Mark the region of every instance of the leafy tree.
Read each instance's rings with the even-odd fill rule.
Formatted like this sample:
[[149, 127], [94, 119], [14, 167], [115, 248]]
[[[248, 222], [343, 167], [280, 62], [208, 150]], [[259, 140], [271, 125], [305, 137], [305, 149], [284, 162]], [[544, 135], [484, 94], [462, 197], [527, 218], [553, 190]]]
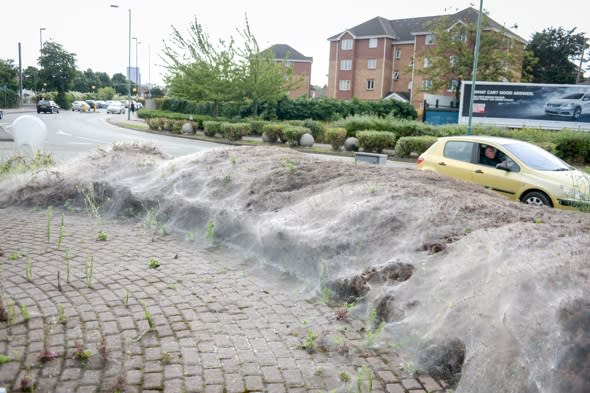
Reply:
[[235, 58], [236, 54], [233, 37], [227, 42], [219, 40], [217, 45], [213, 45], [208, 35], [195, 17], [186, 36], [173, 26], [172, 41], [170, 45], [165, 44], [164, 59], [169, 73], [166, 77], [171, 95], [189, 100], [206, 101], [212, 101], [217, 109], [219, 102], [231, 99], [235, 94], [235, 90], [232, 90], [237, 73]]
[[50, 41], [43, 44], [41, 51], [41, 55], [38, 62], [41, 67], [40, 76], [41, 81], [47, 84], [47, 89], [53, 90], [57, 90], [56, 102], [63, 107], [67, 107], [65, 97], [65, 92], [71, 89], [73, 79], [76, 73], [76, 65], [75, 54], [67, 52], [60, 44]]
[[17, 80], [18, 70], [14, 64], [13, 60], [4, 60], [0, 59], [0, 106], [15, 106], [18, 102], [18, 92], [19, 88]]
[[115, 90], [118, 95], [127, 95], [128, 89], [128, 82], [126, 76], [121, 73], [117, 73], [113, 75], [112, 80], [112, 86]]
[[40, 72], [37, 68], [32, 66], [28, 66], [23, 72], [23, 88], [35, 91], [39, 90], [38, 89], [40, 78]]
[[95, 79], [97, 83], [95, 84], [97, 89], [100, 88], [105, 87], [109, 87], [113, 84], [110, 77], [107, 73], [103, 72], [96, 72], [95, 75]]
[[110, 86], [106, 86], [108, 87], [102, 87], [97, 90], [97, 96], [99, 100], [111, 100], [115, 96], [116, 92], [114, 88]]
[[[286, 67], [281, 63], [275, 62], [275, 55], [269, 50], [261, 53], [256, 40], [250, 29], [247, 19], [246, 20], [246, 25], [241, 34], [244, 41], [244, 48], [239, 50], [238, 53], [241, 58], [239, 78], [238, 81], [242, 96], [252, 101], [253, 115], [255, 118], [258, 114], [258, 103], [262, 100], [269, 102], [276, 102], [283, 97], [287, 95], [288, 90], [295, 88], [302, 80], [294, 80], [292, 67]], [[243, 97], [236, 97], [240, 99]]]
[[532, 53], [532, 58], [525, 58], [523, 68], [529, 70], [532, 82], [539, 83], [561, 83], [568, 84], [575, 83], [578, 71], [578, 66], [583, 49], [587, 47], [587, 40], [583, 33], [575, 33], [576, 28], [569, 30], [565, 30], [561, 27], [544, 29], [541, 33], [535, 33], [526, 48], [526, 49]]
[[241, 102], [250, 100], [253, 104], [254, 115], [257, 114], [258, 103], [262, 100], [277, 101], [286, 94], [287, 89], [292, 88], [298, 81], [293, 81], [291, 69], [275, 62], [273, 53], [261, 53], [256, 40], [251, 31], [246, 18], [246, 26], [240, 33], [245, 45], [238, 49], [232, 36], [226, 41], [220, 40], [214, 45], [206, 32], [195, 18], [186, 35], [174, 27], [170, 44], [165, 44], [164, 57], [168, 73], [166, 80], [169, 86], [169, 94], [178, 98], [195, 101], [211, 101], [214, 105], [214, 115], [216, 116], [219, 103], [226, 101], [236, 101]]
[[166, 92], [159, 87], [157, 86], [150, 89], [149, 92], [152, 98], [164, 97], [165, 93]]
[[[424, 64], [424, 59], [428, 59], [429, 67], [416, 67], [417, 73], [428, 77], [432, 84], [432, 91], [450, 88], [454, 89], [457, 99], [460, 93], [460, 79], [471, 79], [473, 64], [474, 48], [476, 39], [477, 23], [454, 23], [450, 16], [446, 16], [437, 20], [430, 25], [429, 30], [435, 37], [435, 45], [429, 46], [422, 52], [417, 54], [415, 61], [419, 64]], [[490, 20], [486, 15], [482, 15], [481, 22], [480, 47], [478, 60], [477, 79], [489, 81], [515, 81], [519, 79], [523, 54], [516, 43], [514, 36], [506, 30], [502, 31], [491, 27]], [[459, 82], [451, 85], [452, 81]]]

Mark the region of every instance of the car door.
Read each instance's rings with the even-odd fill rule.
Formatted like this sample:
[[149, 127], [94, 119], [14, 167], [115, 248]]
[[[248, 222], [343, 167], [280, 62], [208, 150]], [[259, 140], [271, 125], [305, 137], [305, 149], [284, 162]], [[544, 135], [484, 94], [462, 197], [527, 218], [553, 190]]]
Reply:
[[586, 115], [590, 114], [590, 94], [585, 94], [582, 99], [582, 114]]
[[436, 162], [436, 171], [442, 174], [467, 181], [473, 181], [474, 169], [473, 160], [478, 144], [470, 141], [453, 140], [451, 141], [447, 141], [444, 146], [441, 159]]
[[[473, 165], [473, 172], [472, 181], [475, 183], [497, 192], [511, 199], [517, 199], [522, 185], [520, 170], [519, 166], [511, 157], [511, 156], [501, 149], [497, 149], [497, 154], [505, 164], [507, 169], [499, 169], [496, 167], [482, 164], [478, 162]], [[486, 146], [480, 143], [478, 149], [481, 150]]]

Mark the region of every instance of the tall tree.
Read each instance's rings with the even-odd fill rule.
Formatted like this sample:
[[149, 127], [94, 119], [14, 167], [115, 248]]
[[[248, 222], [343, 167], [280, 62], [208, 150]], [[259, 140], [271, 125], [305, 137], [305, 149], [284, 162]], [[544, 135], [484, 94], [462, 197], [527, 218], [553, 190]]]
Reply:
[[215, 106], [215, 115], [219, 102], [230, 100], [234, 93], [232, 86], [237, 75], [235, 61], [236, 52], [233, 37], [227, 42], [219, 40], [216, 45], [212, 44], [207, 33], [195, 18], [188, 30], [188, 34], [183, 34], [174, 26], [170, 44], [165, 44], [164, 59], [168, 73], [166, 79], [169, 85], [169, 94], [183, 99], [198, 101], [212, 101]]
[[40, 70], [32, 66], [28, 66], [23, 72], [23, 89], [29, 89], [34, 91], [38, 91], [39, 82], [39, 78], [40, 78], [39, 74]]
[[168, 73], [166, 80], [169, 86], [168, 94], [193, 101], [212, 101], [216, 109], [221, 101], [238, 101], [251, 100], [256, 115], [258, 102], [263, 99], [276, 101], [285, 94], [287, 87], [293, 84], [291, 70], [275, 62], [272, 53], [261, 53], [256, 40], [250, 29], [246, 17], [246, 26], [242, 31], [238, 31], [244, 43], [243, 47], [237, 47], [233, 36], [226, 41], [219, 39], [215, 45], [196, 18], [189, 28], [188, 34], [183, 34], [177, 29], [173, 27], [171, 42], [165, 45], [164, 56]]
[[530, 59], [525, 58], [523, 68], [529, 68], [532, 82], [539, 83], [561, 83], [566, 84], [575, 83], [578, 71], [579, 64], [583, 51], [588, 45], [587, 40], [584, 33], [575, 33], [576, 29], [566, 30], [561, 27], [557, 28], [549, 28], [545, 29], [540, 33], [535, 33], [526, 48], [533, 55], [532, 64]]
[[[477, 28], [477, 23], [465, 23], [461, 21], [454, 22], [449, 15], [435, 21], [429, 26], [429, 30], [434, 36], [435, 44], [427, 46], [424, 51], [416, 54], [415, 63], [426, 66], [415, 67], [417, 73], [426, 77], [432, 82], [431, 89], [435, 91], [445, 88], [449, 90], [453, 89], [457, 98], [460, 91], [460, 79], [471, 79]], [[477, 80], [496, 81], [517, 81], [520, 77], [523, 53], [518, 38], [505, 29], [500, 29], [496, 26], [492, 27], [490, 20], [486, 15], [482, 15], [479, 54], [477, 73]]]
[[276, 102], [287, 94], [288, 90], [296, 87], [300, 80], [294, 80], [292, 66], [287, 66], [287, 62], [276, 62], [274, 53], [268, 50], [261, 53], [256, 39], [252, 33], [247, 18], [245, 27], [240, 33], [244, 42], [244, 47], [238, 50], [238, 54], [241, 59], [239, 67], [240, 71], [238, 81], [242, 97], [252, 101], [253, 115], [255, 118], [258, 114], [258, 104], [262, 99], [271, 102]]
[[60, 44], [50, 41], [43, 44], [41, 51], [41, 55], [38, 62], [41, 67], [40, 76], [41, 81], [46, 84], [47, 89], [53, 89], [57, 91], [56, 102], [63, 107], [67, 106], [65, 100], [65, 92], [71, 89], [73, 79], [76, 73], [76, 65], [75, 54], [67, 52]]
[[18, 90], [18, 68], [14, 65], [14, 61], [10, 59], [6, 60], [0, 59], [0, 84], [2, 87], [6, 86], [6, 88], [14, 91]]
[[113, 75], [112, 80], [112, 86], [115, 90], [118, 95], [122, 95], [123, 96], [127, 95], [128, 89], [128, 82], [126, 76], [121, 73], [117, 73]]

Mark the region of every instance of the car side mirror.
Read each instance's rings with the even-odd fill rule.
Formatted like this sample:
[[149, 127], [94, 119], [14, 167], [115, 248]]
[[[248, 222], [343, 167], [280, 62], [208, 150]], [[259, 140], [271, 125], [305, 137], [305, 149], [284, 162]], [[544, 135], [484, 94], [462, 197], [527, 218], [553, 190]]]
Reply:
[[504, 160], [496, 165], [496, 169], [504, 170], [508, 172], [510, 172], [511, 171], [509, 167], [508, 166], [507, 160]]

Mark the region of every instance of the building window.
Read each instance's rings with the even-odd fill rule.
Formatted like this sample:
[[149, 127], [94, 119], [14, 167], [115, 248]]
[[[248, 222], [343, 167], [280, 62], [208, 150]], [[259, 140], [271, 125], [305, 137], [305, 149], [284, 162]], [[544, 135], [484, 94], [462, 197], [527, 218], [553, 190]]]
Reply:
[[341, 41], [341, 49], [344, 50], [352, 50], [353, 46], [353, 40], [351, 39], [345, 39]]
[[400, 49], [396, 49], [395, 52], [395, 59], [400, 59], [401, 57], [401, 51]]
[[369, 48], [377, 48], [378, 44], [378, 39], [376, 38], [370, 38], [369, 41]]
[[339, 90], [342, 91], [349, 91], [351, 88], [351, 81], [349, 80], [340, 80], [339, 83]]
[[458, 86], [459, 88], [459, 80], [450, 80], [447, 86], [447, 91], [451, 92], [455, 92], [457, 88]]
[[429, 58], [427, 57], [425, 57], [424, 60], [424, 68], [427, 68], [431, 66], [432, 64]]
[[340, 70], [347, 71], [352, 70], [352, 60], [348, 59], [350, 60], [341, 60], [340, 66]]
[[376, 59], [369, 59], [368, 62], [368, 69], [376, 69], [377, 62]]
[[432, 88], [432, 81], [430, 80], [423, 80], [422, 83], [422, 87], [424, 90], [428, 90]]
[[425, 44], [428, 45], [433, 45], [435, 42], [435, 35], [433, 34], [427, 34], [425, 37]]
[[375, 86], [375, 81], [374, 79], [370, 79], [368, 80], [367, 81], [367, 90], [374, 90]]
[[399, 71], [395, 71], [394, 73], [393, 71], [392, 78], [394, 80], [398, 80], [400, 75], [400, 72]]

